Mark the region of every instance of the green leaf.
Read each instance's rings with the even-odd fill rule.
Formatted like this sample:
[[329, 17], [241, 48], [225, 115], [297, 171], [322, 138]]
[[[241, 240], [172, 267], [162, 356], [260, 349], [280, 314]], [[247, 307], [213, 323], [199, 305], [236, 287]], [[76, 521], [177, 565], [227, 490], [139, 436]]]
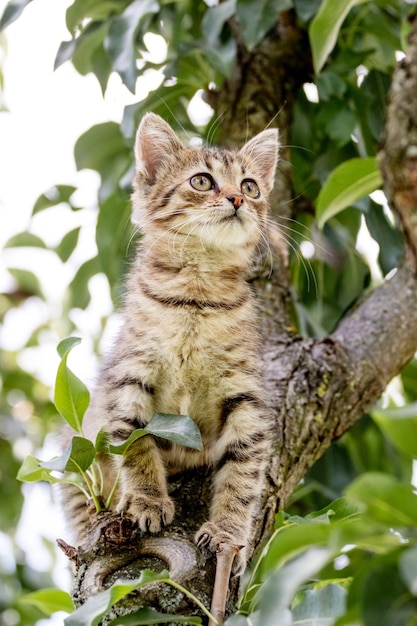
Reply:
[[65, 452], [59, 457], [50, 461], [40, 463], [41, 467], [51, 470], [62, 472], [66, 471], [75, 472], [84, 471], [88, 469], [94, 460], [96, 451], [93, 443], [86, 438], [74, 436], [71, 441]]
[[57, 352], [61, 359], [65, 357], [73, 348], [81, 343], [81, 338], [75, 337], [68, 337], [60, 342], [57, 347]]
[[11, 0], [6, 6], [0, 21], [0, 31], [3, 30], [16, 20], [20, 16], [24, 9], [32, 0]]
[[52, 476], [50, 473], [51, 470], [47, 470], [41, 467], [41, 461], [32, 455], [28, 455], [24, 460], [17, 474], [17, 479], [23, 482], [32, 482], [45, 481], [51, 483], [56, 483], [61, 482], [61, 480]]
[[300, 585], [315, 575], [328, 563], [332, 556], [332, 552], [329, 548], [321, 547], [313, 547], [295, 558], [270, 575], [260, 589], [260, 623], [264, 626], [274, 626], [278, 624], [288, 626], [293, 624], [289, 610], [294, 597]]
[[211, 45], [215, 45], [217, 43], [224, 25], [227, 20], [235, 13], [236, 7], [236, 0], [225, 0], [225, 1], [215, 6], [210, 7], [205, 13], [202, 22], [202, 30], [208, 43]]
[[71, 57], [72, 63], [77, 70], [82, 75], [86, 75], [93, 70], [93, 59], [97, 53], [103, 52], [107, 59], [108, 75], [111, 71], [111, 65], [110, 60], [107, 54], [104, 50], [104, 40], [109, 28], [109, 22], [92, 22], [87, 29], [84, 30], [81, 36], [77, 38], [77, 45], [73, 51]]
[[62, 203], [66, 203], [70, 204], [70, 198], [76, 190], [76, 187], [68, 185], [57, 185], [52, 187], [38, 198], [36, 201], [32, 211], [32, 216], [39, 212]]
[[4, 248], [21, 247], [32, 247], [47, 248], [45, 242], [39, 237], [31, 233], [27, 232], [22, 232], [14, 236], [9, 239], [4, 246]]
[[131, 433], [127, 440], [120, 444], [108, 444], [108, 451], [112, 453], [112, 454], [123, 455], [133, 443], [144, 436], [149, 434], [145, 429], [137, 429]]
[[398, 449], [417, 459], [417, 402], [405, 406], [393, 409], [375, 409], [371, 414], [373, 418], [384, 433]]
[[404, 238], [400, 230], [391, 223], [386, 214], [384, 207], [376, 203], [369, 199], [369, 210], [364, 213], [366, 225], [373, 239], [375, 239], [379, 246], [378, 261], [384, 275], [388, 274], [392, 269], [400, 265], [405, 253]]
[[136, 79], [138, 75], [137, 64], [137, 45], [136, 36], [142, 24], [143, 19], [147, 16], [158, 12], [159, 8], [159, 4], [154, 0], [134, 0], [127, 7], [123, 13], [112, 20], [109, 31], [105, 41], [105, 48], [111, 58], [114, 70], [118, 72], [125, 84], [133, 94], [135, 91]]
[[399, 560], [399, 569], [403, 580], [412, 594], [413, 596], [417, 597], [417, 547], [415, 545], [403, 552]]
[[42, 290], [41, 285], [37, 276], [31, 271], [18, 268], [8, 268], [8, 271], [11, 275], [16, 281], [20, 289], [26, 292], [26, 293], [36, 295], [42, 298], [44, 297]]
[[417, 401], [417, 358], [408, 363], [402, 370], [401, 375], [402, 384], [406, 393], [406, 397], [411, 401]]
[[81, 470], [86, 471], [95, 459], [95, 448], [93, 443], [88, 439], [76, 436], [72, 439], [71, 446], [71, 452], [70, 457], [65, 469], [72, 472]]
[[363, 577], [363, 586], [361, 592], [361, 611], [362, 623], [367, 626], [380, 626], [384, 625], [395, 626], [410, 626], [414, 623], [417, 612], [417, 599], [410, 594], [398, 571], [398, 552], [372, 561], [369, 565], [368, 570]]
[[335, 168], [328, 178], [321, 190], [317, 199], [316, 214], [320, 229], [332, 217], [336, 215], [356, 201], [374, 191], [380, 187], [382, 182], [382, 178], [378, 167], [376, 158], [371, 157], [365, 158], [354, 158], [347, 161]]
[[121, 128], [124, 136], [131, 139], [134, 137], [136, 131], [139, 118], [148, 110], [161, 115], [171, 126], [176, 127], [178, 123], [178, 116], [183, 126], [186, 116], [190, 123], [184, 104], [188, 104], [196, 90], [187, 83], [182, 80], [178, 80], [174, 85], [170, 86], [163, 85], [156, 90], [150, 93], [146, 99], [138, 103], [125, 107]]
[[150, 607], [146, 607], [127, 615], [119, 617], [109, 623], [109, 626], [127, 625], [133, 626], [166, 624], [165, 623], [171, 624], [173, 623], [178, 624], [182, 623], [194, 625], [201, 625], [202, 621], [200, 617], [185, 616], [176, 614], [167, 614], [161, 613]]
[[63, 41], [60, 46], [56, 55], [54, 66], [55, 70], [65, 62], [71, 59], [74, 66], [81, 75], [85, 75], [92, 70], [92, 59], [96, 50], [103, 50], [103, 41], [110, 25], [106, 22], [102, 23], [93, 21], [88, 24], [78, 36], [68, 41]]
[[64, 620], [65, 626], [98, 626], [102, 618], [111, 607], [131, 592], [152, 583], [169, 580], [169, 573], [165, 571], [158, 573], [148, 570], [144, 570], [139, 578], [135, 580], [117, 580], [110, 588], [91, 597], [71, 615]]
[[63, 473], [65, 470], [70, 457], [72, 445], [71, 442], [62, 455], [53, 459], [49, 461], [45, 461], [39, 462], [40, 467], [52, 471], [57, 471]]
[[360, 505], [367, 515], [375, 521], [397, 528], [410, 526], [417, 527], [417, 497], [411, 485], [401, 482], [391, 476], [376, 472], [362, 475], [347, 488], [346, 493], [347, 497]]
[[91, 299], [88, 284], [91, 277], [99, 273], [101, 269], [98, 257], [93, 257], [81, 265], [72, 281], [71, 282], [68, 287], [69, 295], [69, 306], [84, 309], [87, 307]]
[[76, 38], [66, 41], [61, 42], [56, 55], [54, 65], [54, 70], [58, 69], [64, 62], [70, 60], [76, 49], [80, 39], [84, 35], [80, 35], [80, 37]]
[[303, 596], [300, 602], [298, 602], [292, 611], [293, 620], [291, 625], [295, 626], [318, 626], [326, 624], [332, 625], [336, 618], [344, 614], [345, 610], [347, 592], [342, 586], [335, 584], [327, 584], [325, 586], [306, 591]]
[[63, 238], [60, 243], [55, 249], [55, 250], [59, 257], [63, 262], [67, 261], [73, 252], [77, 245], [80, 231], [80, 227], [77, 227], [66, 234]]
[[267, 33], [278, 21], [280, 12], [285, 11], [293, 7], [293, 0], [239, 0], [236, 6], [236, 16], [242, 28], [242, 32], [245, 43], [249, 50], [252, 50], [264, 37]]
[[322, 102], [326, 102], [335, 97], [338, 100], [342, 99], [347, 89], [347, 84], [339, 74], [333, 71], [324, 71], [315, 80], [319, 95], [319, 100]]
[[346, 106], [346, 102], [342, 100], [332, 100], [332, 101], [322, 103], [319, 113], [317, 117], [317, 121], [323, 128], [328, 135], [337, 146], [341, 147], [351, 142], [351, 137], [357, 123], [357, 115]]
[[102, 270], [106, 275], [111, 286], [117, 285], [123, 272], [123, 262], [132, 239], [131, 218], [131, 207], [128, 201], [128, 197], [119, 190], [113, 193], [101, 203], [96, 228], [96, 240], [98, 251], [98, 256]]
[[120, 125], [113, 122], [107, 122], [92, 127], [77, 140], [74, 150], [76, 165], [78, 169], [89, 168], [99, 172], [102, 182], [98, 199], [102, 202], [119, 189], [122, 176], [129, 168], [132, 162], [133, 152], [126, 144], [120, 129]]
[[311, 22], [309, 29], [309, 35], [313, 58], [314, 71], [318, 74], [324, 65], [336, 43], [341, 26], [345, 18], [353, 7], [369, 0], [323, 0], [318, 12]]
[[348, 498], [342, 497], [332, 502], [321, 510], [312, 513], [306, 516], [306, 519], [311, 519], [315, 520], [318, 518], [322, 518], [324, 514], [327, 514], [329, 521], [332, 523], [343, 520], [350, 520], [357, 519], [360, 513], [360, 507], [351, 502]]
[[74, 153], [77, 169], [80, 170], [86, 168], [97, 170], [100, 174], [107, 170], [109, 166], [108, 162], [120, 151], [125, 148], [124, 140], [119, 129], [119, 125], [114, 122], [105, 122], [92, 127], [79, 137], [74, 148]]
[[310, 547], [314, 546], [325, 545], [329, 536], [330, 528], [330, 524], [305, 524], [301, 525], [292, 523], [284, 527], [277, 532], [270, 545], [262, 564], [262, 573], [264, 575], [280, 566], [289, 559], [294, 557]]
[[59, 589], [51, 588], [47, 588], [33, 592], [21, 598], [19, 603], [34, 605], [44, 613], [49, 616], [58, 611], [64, 611], [70, 613], [74, 610], [74, 604], [70, 595], [66, 592]]
[[174, 443], [199, 450], [203, 450], [203, 445], [200, 432], [194, 421], [189, 416], [155, 413], [150, 421], [145, 428], [139, 428], [132, 432], [127, 440], [120, 444], [109, 444], [108, 449], [111, 453], [116, 454], [123, 455], [134, 442], [143, 436], [151, 434], [171, 441]]
[[95, 21], [99, 21], [106, 20], [110, 17], [123, 11], [129, 0], [75, 0], [68, 8], [66, 14], [66, 24], [69, 31], [73, 34], [82, 26], [85, 19], [88, 18]]
[[57, 349], [61, 359], [56, 378], [55, 389], [54, 402], [57, 409], [62, 416], [73, 429], [80, 433], [82, 432], [82, 420], [89, 403], [90, 395], [88, 390], [82, 381], [77, 377], [73, 373], [67, 366], [67, 358], [71, 349], [81, 341], [77, 338], [72, 337], [61, 342]]
[[167, 439], [174, 443], [184, 446], [199, 450], [203, 450], [203, 444], [199, 428], [190, 417], [183, 415], [176, 415], [159, 413], [155, 413], [150, 422], [146, 425], [145, 429], [147, 432], [162, 438]]

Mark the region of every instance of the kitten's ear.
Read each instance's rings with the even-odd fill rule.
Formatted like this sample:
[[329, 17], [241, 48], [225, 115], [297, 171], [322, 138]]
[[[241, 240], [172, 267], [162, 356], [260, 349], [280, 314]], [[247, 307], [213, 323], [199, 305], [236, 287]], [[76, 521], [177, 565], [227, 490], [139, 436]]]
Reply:
[[183, 149], [183, 145], [175, 133], [167, 123], [159, 116], [153, 113], [147, 113], [142, 119], [137, 132], [135, 146], [136, 169], [144, 174], [149, 184], [153, 184], [155, 180], [157, 170], [165, 161], [170, 159]]
[[254, 137], [241, 148], [240, 153], [249, 163], [254, 163], [264, 180], [270, 192], [274, 184], [275, 172], [277, 164], [279, 144], [278, 135], [278, 129], [269, 129], [263, 131]]

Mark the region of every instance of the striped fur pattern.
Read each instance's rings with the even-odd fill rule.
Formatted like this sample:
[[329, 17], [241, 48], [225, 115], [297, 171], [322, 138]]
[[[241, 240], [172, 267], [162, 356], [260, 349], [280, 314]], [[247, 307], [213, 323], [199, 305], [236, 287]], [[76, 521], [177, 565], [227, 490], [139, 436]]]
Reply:
[[[141, 121], [136, 140], [136, 172], [133, 197], [134, 214], [143, 235], [139, 251], [128, 281], [123, 326], [101, 373], [85, 423], [87, 436], [93, 437], [103, 426], [115, 443], [124, 441], [134, 429], [145, 426], [155, 412], [189, 415], [200, 427], [205, 449], [200, 452], [147, 435], [131, 447], [121, 469], [121, 481], [115, 509], [134, 519], [143, 531], [157, 532], [174, 518], [174, 504], [168, 495], [166, 477], [185, 469], [207, 464], [215, 467], [210, 518], [196, 534], [196, 542], [215, 551], [221, 541], [243, 546], [234, 562], [234, 572], [241, 575], [246, 564], [245, 550], [250, 532], [252, 517], [259, 497], [269, 446], [271, 425], [263, 390], [259, 359], [259, 341], [254, 300], [244, 277], [266, 227], [268, 199], [273, 183], [277, 159], [278, 139], [276, 130], [265, 130], [250, 141], [239, 152], [207, 147], [185, 147], [166, 122], [149, 112]], [[73, 498], [66, 508], [80, 539], [86, 525], [86, 514], [79, 498]], [[110, 459], [102, 459], [110, 485], [117, 470]]]

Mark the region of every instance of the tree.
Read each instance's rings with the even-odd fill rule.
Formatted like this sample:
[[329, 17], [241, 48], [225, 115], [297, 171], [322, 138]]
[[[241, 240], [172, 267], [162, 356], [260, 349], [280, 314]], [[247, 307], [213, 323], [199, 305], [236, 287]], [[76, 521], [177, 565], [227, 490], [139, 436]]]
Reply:
[[[281, 0], [228, 0], [209, 6], [200, 1], [73, 1], [67, 12], [67, 24], [73, 38], [59, 47], [57, 65], [70, 60], [81, 74], [95, 73], [104, 92], [111, 72], [116, 71], [133, 93], [138, 73], [151, 68], [163, 69], [163, 82], [147, 98], [126, 108], [122, 124], [107, 123], [93, 127], [75, 143], [77, 167], [97, 170], [101, 177], [96, 234], [98, 254], [82, 264], [69, 285], [65, 316], [73, 307], [88, 307], [90, 278], [103, 271], [117, 303], [130, 235], [127, 228], [133, 138], [139, 117], [148, 109], [159, 113], [175, 127], [222, 145], [238, 145], [270, 124], [280, 127], [281, 154], [271, 212], [282, 233], [272, 253], [265, 249], [250, 280], [259, 297], [268, 399], [275, 413], [277, 435], [253, 540], [259, 554], [244, 587], [232, 579], [229, 600], [230, 624], [266, 623], [292, 624], [302, 619], [335, 624], [413, 624], [416, 619], [416, 539], [417, 501], [411, 485], [412, 460], [416, 455], [416, 362], [411, 360], [417, 348], [416, 108], [413, 102], [417, 78], [417, 23], [406, 0], [369, 2]], [[131, 588], [117, 584], [91, 609], [90, 595], [121, 577], [136, 578], [141, 593], [112, 608], [105, 624], [127, 611], [137, 611], [132, 623], [150, 623], [154, 616], [143, 604], [165, 613], [200, 614], [198, 606], [171, 583], [183, 585], [208, 608], [216, 564], [209, 554], [199, 552], [189, 539], [205, 514], [210, 477], [203, 471], [184, 476], [171, 486], [178, 507], [175, 523], [157, 538], [144, 537], [132, 545], [131, 528], [114, 519], [97, 534], [99, 544], [75, 552], [64, 546], [79, 568], [75, 596], [91, 620], [67, 623], [91, 623]], [[379, 246], [377, 280], [368, 261], [355, 247], [363, 223]], [[202, 92], [215, 113], [211, 124], [196, 128], [188, 112], [188, 103]], [[65, 202], [73, 209], [73, 187], [59, 185], [36, 202], [34, 214]], [[156, 65], [144, 53], [146, 32], [159, 33], [168, 44], [167, 59]], [[34, 383], [14, 364], [5, 364], [4, 389], [22, 388], [32, 398]], [[40, 291], [34, 276], [29, 272], [16, 274], [17, 288], [9, 297], [9, 306]], [[397, 377], [407, 408], [375, 404], [392, 378]], [[65, 263], [78, 245], [78, 228], [67, 234], [55, 251]], [[3, 26], [16, 19], [28, 1], [14, 1], [5, 10]], [[158, 571], [167, 566], [172, 580], [156, 586], [151, 574], [138, 574], [149, 567]], [[43, 242], [24, 232], [8, 245], [43, 246]], [[391, 209], [368, 195], [383, 185]], [[407, 56], [397, 64], [396, 52], [404, 48], [408, 33]], [[38, 412], [53, 410], [42, 394]]]

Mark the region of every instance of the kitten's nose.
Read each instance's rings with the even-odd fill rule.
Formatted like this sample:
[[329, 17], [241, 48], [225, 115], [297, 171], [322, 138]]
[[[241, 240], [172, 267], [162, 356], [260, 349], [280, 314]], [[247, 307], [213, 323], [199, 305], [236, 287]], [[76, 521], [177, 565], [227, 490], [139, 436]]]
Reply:
[[244, 200], [243, 194], [237, 192], [227, 196], [227, 198], [233, 205], [235, 209], [236, 212], [239, 207], [240, 207]]

